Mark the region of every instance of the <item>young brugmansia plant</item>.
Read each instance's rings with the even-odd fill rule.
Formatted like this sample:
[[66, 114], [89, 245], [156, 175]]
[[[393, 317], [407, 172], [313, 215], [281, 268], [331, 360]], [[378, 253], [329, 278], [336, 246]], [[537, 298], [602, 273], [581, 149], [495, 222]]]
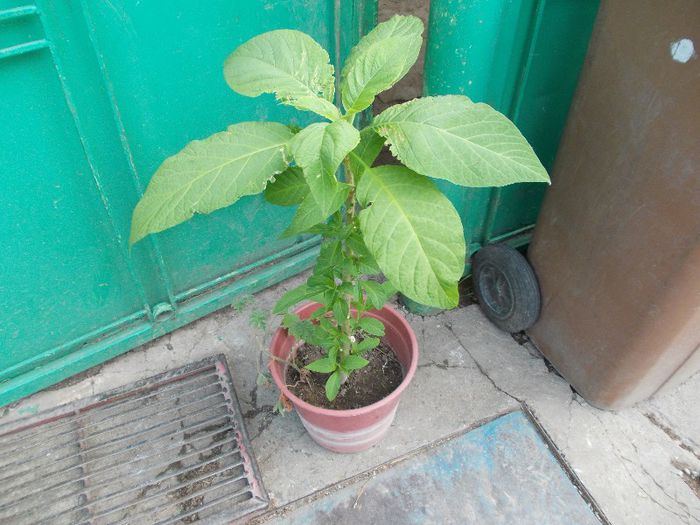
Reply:
[[[313, 233], [323, 238], [314, 272], [305, 284], [283, 295], [274, 311], [285, 314], [283, 324], [295, 338], [326, 349], [323, 357], [306, 366], [313, 371], [327, 374], [326, 395], [332, 401], [349, 374], [369, 363], [363, 355], [378, 345], [385, 328], [376, 318], [362, 315], [369, 309], [380, 309], [396, 290], [419, 303], [447, 309], [458, 305], [458, 282], [464, 271], [466, 249], [460, 217], [448, 199], [436, 187], [430, 178], [443, 179], [467, 187], [501, 186], [519, 182], [548, 182], [548, 176], [528, 143], [509, 120], [489, 106], [458, 95], [419, 98], [387, 109], [360, 131], [355, 126], [359, 114], [371, 106], [375, 96], [398, 82], [414, 64], [421, 46], [423, 25], [415, 16], [396, 16], [377, 26], [352, 49], [340, 74], [341, 109], [335, 105], [335, 77], [328, 53], [308, 35], [291, 29], [263, 33], [240, 46], [225, 60], [224, 75], [232, 90], [251, 97], [273, 92], [280, 103], [321, 115], [325, 120], [300, 129], [275, 122], [244, 122], [186, 146], [181, 152], [165, 160], [152, 179], [133, 216], [131, 243], [187, 220], [196, 213], [208, 213], [236, 202], [239, 198], [264, 191], [265, 198], [274, 205], [299, 206], [284, 236]], [[314, 300], [323, 305], [306, 320], [286, 311], [303, 300]], [[373, 165], [385, 142], [402, 165]], [[366, 278], [374, 274], [384, 274], [384, 284]]]

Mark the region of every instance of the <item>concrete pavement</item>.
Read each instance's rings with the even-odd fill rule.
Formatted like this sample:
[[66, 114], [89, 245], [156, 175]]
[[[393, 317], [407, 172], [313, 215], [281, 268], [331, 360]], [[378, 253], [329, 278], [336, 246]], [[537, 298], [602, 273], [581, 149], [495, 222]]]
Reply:
[[219, 353], [226, 355], [261, 472], [274, 509], [303, 505], [305, 499], [333, 493], [363, 477], [391, 468], [396, 460], [508, 412], [527, 406], [547, 433], [566, 462], [612, 524], [700, 524], [700, 489], [697, 474], [700, 469], [700, 416], [700, 374], [655, 399], [616, 413], [601, 411], [589, 406], [548, 366], [534, 347], [496, 329], [474, 305], [426, 318], [406, 314], [418, 337], [421, 355], [419, 369], [400, 406], [393, 426], [384, 442], [359, 455], [338, 455], [325, 451], [310, 440], [294, 412], [281, 417], [271, 412], [278, 395], [272, 385], [257, 386], [256, 377], [265, 356], [260, 357], [278, 320], [271, 317], [266, 336], [251, 326], [250, 317], [270, 310], [277, 297], [300, 281], [300, 276], [257, 294], [251, 304], [239, 311], [224, 309], [70, 380], [3, 409], [1, 421], [17, 418], [81, 397], [89, 396]]

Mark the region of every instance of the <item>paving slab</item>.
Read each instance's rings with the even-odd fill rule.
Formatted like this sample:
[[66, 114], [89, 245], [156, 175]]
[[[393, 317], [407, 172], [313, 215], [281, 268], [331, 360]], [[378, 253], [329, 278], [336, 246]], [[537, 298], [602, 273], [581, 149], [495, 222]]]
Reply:
[[351, 525], [379, 523], [392, 524], [440, 523], [445, 525], [471, 523], [538, 525], [601, 525], [594, 511], [583, 498], [530, 420], [521, 410], [497, 418], [479, 427], [406, 459], [393, 467], [313, 501], [282, 512], [265, 522], [292, 525], [318, 524]]
[[682, 446], [692, 451], [697, 455], [700, 451], [700, 408], [698, 408], [698, 392], [700, 392], [700, 371], [680, 385], [653, 398], [640, 406], [648, 418]]

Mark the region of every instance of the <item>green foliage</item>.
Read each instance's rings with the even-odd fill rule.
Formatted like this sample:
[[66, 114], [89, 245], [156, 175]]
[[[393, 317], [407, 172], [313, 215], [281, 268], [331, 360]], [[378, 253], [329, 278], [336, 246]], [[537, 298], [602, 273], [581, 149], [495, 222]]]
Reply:
[[294, 206], [300, 204], [309, 193], [309, 188], [306, 182], [301, 168], [297, 167], [289, 167], [285, 171], [278, 175], [271, 181], [267, 185], [264, 191], [265, 199], [272, 204], [280, 206]]
[[371, 127], [367, 127], [360, 132], [360, 142], [356, 148], [349, 154], [349, 168], [358, 181], [365, 169], [372, 166], [384, 145], [385, 139], [380, 135]]
[[361, 229], [367, 246], [385, 275], [394, 286], [408, 297], [421, 303], [444, 308], [452, 308], [458, 305], [457, 283], [464, 271], [465, 249], [464, 235], [459, 215], [450, 202], [435, 186], [430, 180], [402, 166], [394, 165], [372, 168], [365, 171], [357, 188], [358, 201], [363, 208], [359, 215]]
[[396, 290], [392, 284], [388, 281], [384, 283], [376, 283], [378, 282], [367, 280], [369, 281], [362, 281], [360, 285], [365, 295], [367, 304], [372, 308], [379, 309], [388, 301], [390, 297], [396, 293]]
[[250, 315], [250, 323], [253, 327], [263, 331], [267, 328], [268, 315], [266, 311], [260, 310], [254, 310]]
[[386, 22], [378, 25], [363, 38], [352, 50], [341, 73], [341, 95], [344, 108], [351, 115], [365, 109], [371, 105], [376, 95], [390, 88], [407, 73], [418, 57], [422, 41], [423, 24], [418, 18], [411, 16], [395, 16]]
[[292, 306], [306, 299], [310, 299], [317, 295], [317, 292], [306, 284], [303, 284], [298, 287], [287, 291], [279, 300], [273, 310], [273, 313], [278, 314], [284, 313]]
[[340, 388], [341, 384], [341, 373], [337, 370], [331, 374], [326, 382], [325, 387], [326, 395], [329, 400], [332, 401], [336, 398]]
[[372, 349], [378, 346], [380, 342], [380, 339], [373, 337], [367, 337], [353, 347], [352, 352], [355, 354], [360, 354]]
[[[328, 53], [306, 33], [282, 29], [257, 36], [241, 45], [225, 60], [224, 75], [229, 86], [244, 97], [273, 93], [279, 102], [316, 113], [329, 121], [313, 123], [301, 130], [273, 122], [241, 123], [201, 141], [192, 142], [161, 165], [134, 211], [130, 243], [185, 221], [196, 213], [207, 213], [235, 202], [242, 196], [263, 192], [268, 203], [298, 207], [285, 235], [314, 234], [322, 237], [318, 261], [308, 282], [282, 295], [273, 312], [283, 315], [282, 326], [298, 340], [323, 348], [323, 357], [305, 366], [311, 372], [328, 375], [325, 385], [327, 398], [334, 400], [351, 372], [369, 364], [363, 354], [379, 346], [385, 326], [366, 311], [381, 308], [396, 291], [426, 305], [448, 308], [458, 305], [457, 285], [464, 269], [466, 250], [459, 214], [428, 177], [472, 187], [499, 186], [520, 182], [548, 182], [547, 174], [533, 151], [512, 122], [489, 106], [455, 95], [417, 99], [387, 109], [361, 131], [353, 126], [356, 114], [371, 106], [376, 95], [390, 88], [406, 74], [415, 61], [421, 45], [422, 22], [414, 16], [396, 16], [373, 29], [350, 53], [341, 74], [340, 92], [344, 113], [334, 105], [335, 77]], [[320, 306], [305, 320], [288, 311], [302, 301], [316, 301]], [[384, 143], [404, 165], [374, 166]], [[250, 322], [264, 328], [268, 316], [253, 311]], [[364, 278], [383, 273], [385, 282]], [[240, 311], [244, 302], [232, 306]]]
[[362, 368], [370, 362], [368, 360], [358, 355], [351, 354], [345, 357], [344, 357], [340, 364], [340, 365], [345, 371], [349, 371], [358, 369]]
[[384, 326], [382, 322], [375, 318], [367, 316], [360, 319], [358, 323], [357, 322], [357, 327], [361, 329], [365, 332], [371, 335], [378, 336], [383, 336], [385, 332]]
[[153, 176], [144, 195], [134, 210], [130, 239], [131, 245], [149, 234], [159, 232], [189, 219], [196, 213], [208, 213], [234, 203], [242, 196], [260, 193], [272, 177], [286, 169], [288, 164], [286, 150], [293, 135], [287, 126], [278, 123], [248, 122], [230, 126], [226, 131], [215, 134], [204, 140], [191, 142], [180, 152], [165, 160]]
[[259, 386], [266, 386], [270, 383], [271, 379], [271, 374], [268, 372], [258, 372], [257, 376], [256, 377], [256, 384]]
[[254, 301], [254, 296], [250, 294], [245, 294], [235, 298], [231, 305], [233, 310], [238, 313], [242, 311]]
[[336, 177], [336, 173], [343, 160], [357, 145], [360, 139], [359, 133], [350, 123], [341, 120], [330, 123], [318, 123], [310, 125], [298, 133], [292, 140], [290, 144], [292, 154], [297, 164], [301, 167], [311, 194], [322, 215], [326, 217], [338, 209], [335, 205], [341, 184]]
[[304, 367], [309, 370], [320, 373], [330, 373], [335, 371], [339, 364], [334, 360], [332, 360], [327, 357], [313, 361]]
[[550, 182], [547, 173], [532, 149], [515, 125], [503, 115], [486, 104], [471, 102], [466, 96], [452, 96], [426, 97], [390, 107], [375, 119], [372, 126], [381, 135], [387, 139], [392, 153], [408, 167], [420, 174], [447, 180], [459, 185], [473, 187], [507, 185], [520, 182]]
[[303, 110], [309, 110], [335, 121], [341, 115], [333, 103], [335, 81], [334, 70], [327, 52], [309, 36], [301, 32], [293, 30], [276, 30], [256, 36], [237, 48], [224, 62], [224, 77], [231, 88], [242, 95], [252, 97], [265, 93], [274, 93], [279, 101]]
[[320, 203], [316, 201], [316, 197], [310, 192], [301, 203], [296, 212], [289, 227], [285, 231], [282, 236], [286, 237], [302, 233], [307, 232], [313, 227], [321, 223], [327, 219], [329, 214], [337, 212], [344, 204], [349, 193], [350, 187], [345, 184], [338, 184], [338, 191], [335, 195], [327, 208], [327, 212], [324, 212]]

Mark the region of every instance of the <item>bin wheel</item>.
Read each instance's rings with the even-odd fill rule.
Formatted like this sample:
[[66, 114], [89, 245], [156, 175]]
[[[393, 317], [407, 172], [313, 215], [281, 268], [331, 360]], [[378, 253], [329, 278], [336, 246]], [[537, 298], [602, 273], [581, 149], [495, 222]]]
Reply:
[[473, 276], [474, 290], [484, 314], [498, 327], [510, 333], [522, 331], [532, 326], [540, 315], [541, 299], [538, 282], [532, 268], [523, 255], [506, 244], [493, 244], [480, 249], [473, 257]]

